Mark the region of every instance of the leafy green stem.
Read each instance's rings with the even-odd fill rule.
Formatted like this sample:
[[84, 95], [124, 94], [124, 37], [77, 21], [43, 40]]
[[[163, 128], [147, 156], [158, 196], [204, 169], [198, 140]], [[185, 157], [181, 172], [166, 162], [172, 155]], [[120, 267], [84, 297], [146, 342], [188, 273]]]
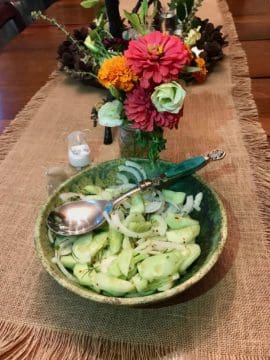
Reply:
[[157, 128], [152, 131], [153, 132], [138, 131], [136, 134], [136, 142], [141, 148], [146, 149], [148, 148], [148, 157], [153, 164], [155, 161], [159, 159], [159, 155], [161, 151], [165, 149], [166, 141], [163, 136], [163, 131], [161, 128]]
[[30, 13], [32, 14], [31, 15], [34, 20], [41, 19], [46, 21], [52, 25], [55, 26], [65, 34], [70, 40], [80, 51], [84, 51], [85, 49], [79, 45], [78, 41], [75, 39], [73, 37], [66, 29], [62, 24], [58, 23], [57, 19], [51, 18], [45, 15], [40, 11], [34, 11]]

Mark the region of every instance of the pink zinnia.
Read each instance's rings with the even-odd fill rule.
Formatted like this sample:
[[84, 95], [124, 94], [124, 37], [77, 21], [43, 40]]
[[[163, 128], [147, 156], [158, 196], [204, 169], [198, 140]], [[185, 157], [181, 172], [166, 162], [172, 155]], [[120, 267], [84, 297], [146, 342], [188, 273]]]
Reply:
[[161, 128], [169, 127], [170, 129], [178, 126], [179, 121], [182, 111], [177, 114], [166, 112], [158, 112], [151, 100], [151, 95], [152, 91], [143, 88], [139, 86], [129, 92], [124, 104], [125, 113], [128, 119], [134, 122], [133, 127], [145, 131], [150, 132], [154, 130], [155, 125]]
[[128, 64], [132, 69], [136, 75], [138, 75], [141, 79], [140, 83], [142, 87], [147, 88], [153, 84], [159, 84], [165, 82], [169, 82], [173, 80], [176, 80], [183, 67], [189, 60], [189, 54], [184, 44], [178, 37], [161, 33], [162, 32], [156, 31], [140, 37], [138, 39], [130, 41], [129, 46], [124, 55], [128, 59]]

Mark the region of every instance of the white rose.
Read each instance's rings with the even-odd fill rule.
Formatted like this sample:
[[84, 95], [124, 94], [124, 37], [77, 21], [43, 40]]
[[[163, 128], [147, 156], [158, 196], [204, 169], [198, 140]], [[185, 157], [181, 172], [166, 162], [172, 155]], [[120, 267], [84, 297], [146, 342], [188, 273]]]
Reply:
[[151, 96], [151, 100], [155, 107], [159, 112], [168, 112], [176, 114], [182, 109], [184, 101], [186, 94], [186, 92], [181, 85], [174, 81], [170, 83], [165, 83], [161, 85], [157, 86]]
[[123, 121], [121, 117], [122, 113], [123, 106], [121, 102], [118, 100], [113, 100], [113, 101], [105, 103], [98, 111], [98, 120], [99, 124], [104, 126], [111, 127], [119, 126], [121, 125]]

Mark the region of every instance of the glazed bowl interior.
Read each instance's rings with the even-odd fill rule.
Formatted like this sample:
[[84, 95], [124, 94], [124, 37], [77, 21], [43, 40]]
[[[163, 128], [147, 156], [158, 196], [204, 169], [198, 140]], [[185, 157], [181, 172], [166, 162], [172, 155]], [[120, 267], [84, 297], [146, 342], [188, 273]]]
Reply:
[[[61, 203], [58, 197], [60, 193], [67, 192], [79, 192], [81, 188], [89, 184], [99, 185], [105, 188], [113, 185], [117, 183], [117, 178], [118, 166], [124, 163], [125, 159], [118, 159], [102, 163], [94, 167], [91, 167], [79, 173], [62, 184], [52, 196], [48, 200], [40, 212], [37, 219], [35, 229], [35, 244], [37, 253], [44, 267], [53, 278], [61, 285], [80, 296], [97, 302], [131, 306], [156, 302], [165, 300], [182, 292], [197, 282], [213, 267], [221, 253], [225, 243], [227, 234], [227, 223], [225, 211], [221, 201], [216, 193], [199, 177], [195, 175], [186, 177], [174, 182], [167, 186], [167, 188], [176, 191], [182, 191], [193, 196], [202, 191], [203, 195], [200, 212], [193, 211], [191, 216], [200, 222], [201, 230], [196, 242], [201, 246], [201, 256], [188, 268], [187, 272], [178, 279], [174, 287], [165, 291], [146, 296], [129, 298], [121, 297], [112, 297], [99, 294], [91, 290], [73, 282], [64, 276], [63, 274], [51, 260], [54, 255], [54, 250], [48, 238], [48, 234], [46, 222], [47, 217], [50, 211]], [[163, 173], [172, 163], [161, 161], [154, 166], [148, 160], [136, 159], [131, 159], [141, 165], [145, 170], [148, 177], [152, 177]]]

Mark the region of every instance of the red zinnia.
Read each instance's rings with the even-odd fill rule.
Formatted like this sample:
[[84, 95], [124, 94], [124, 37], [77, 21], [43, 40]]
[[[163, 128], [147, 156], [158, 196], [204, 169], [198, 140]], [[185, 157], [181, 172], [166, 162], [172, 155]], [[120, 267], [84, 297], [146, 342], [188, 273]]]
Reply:
[[183, 67], [189, 60], [189, 54], [184, 44], [178, 37], [161, 33], [162, 32], [156, 31], [140, 37], [138, 39], [130, 41], [128, 49], [125, 52], [125, 56], [128, 60], [128, 64], [132, 69], [136, 75], [138, 75], [141, 79], [140, 83], [142, 87], [147, 88], [153, 84], [158, 84], [171, 81], [176, 80]]
[[149, 132], [153, 131], [155, 125], [161, 128], [167, 127], [171, 129], [178, 126], [179, 121], [182, 111], [177, 114], [166, 112], [158, 112], [151, 100], [151, 95], [152, 91], [143, 88], [139, 86], [128, 93], [124, 105], [126, 115], [129, 120], [134, 122], [133, 127], [145, 131]]

